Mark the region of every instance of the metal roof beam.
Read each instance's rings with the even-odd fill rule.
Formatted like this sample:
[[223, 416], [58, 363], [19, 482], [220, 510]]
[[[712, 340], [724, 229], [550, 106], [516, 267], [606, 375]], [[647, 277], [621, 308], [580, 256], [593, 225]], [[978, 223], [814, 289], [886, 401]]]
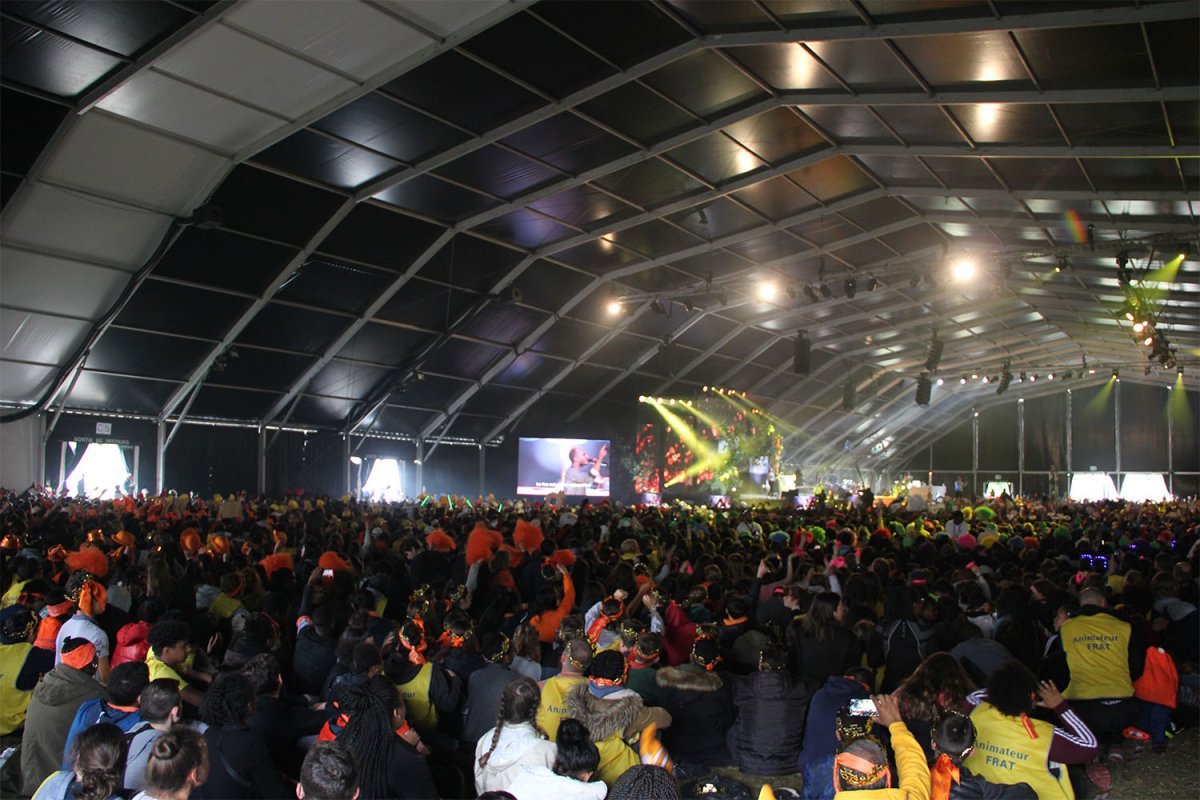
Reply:
[[[579, 366], [618, 336], [622, 330], [618, 328], [613, 328], [590, 346], [576, 359], [562, 369], [502, 420], [482, 441], [487, 442], [493, 440], [531, 408], [534, 404], [548, 393]], [[634, 320], [642, 315], [650, 308], [651, 302], [645, 302], [628, 314]]]
[[926, 19], [914, 21], [841, 24], [824, 27], [800, 27], [783, 30], [775, 28], [760, 31], [728, 32], [704, 36], [705, 45], [718, 48], [742, 47], [768, 44], [865, 39], [890, 39], [992, 31], [1025, 30], [1119, 25], [1135, 23], [1192, 19], [1196, 16], [1195, 3], [1189, 0], [1115, 7], [1091, 8], [947, 19]]
[[1196, 199], [1194, 194], [1182, 191], [1160, 190], [1116, 190], [1106, 191], [1046, 189], [1015, 190], [956, 187], [903, 187], [894, 186], [884, 188], [889, 196], [900, 198], [910, 197], [963, 198], [1037, 200], [1055, 200], [1070, 201], [1081, 200], [1104, 201], [1180, 201], [1185, 202]]
[[[826, 91], [818, 92], [792, 90], [779, 93], [779, 100], [782, 105], [809, 106], [844, 106], [865, 107], [888, 106], [931, 106], [984, 104], [1011, 104], [1016, 105], [1037, 104], [1100, 104], [1113, 103], [1194, 101], [1197, 87], [1193, 85], [1162, 87], [1108, 87], [1092, 89], [1069, 88], [1043, 91], [991, 89], [937, 91], [930, 93], [919, 91], [887, 91], [851, 93]], [[914, 144], [913, 149], [921, 149]]]

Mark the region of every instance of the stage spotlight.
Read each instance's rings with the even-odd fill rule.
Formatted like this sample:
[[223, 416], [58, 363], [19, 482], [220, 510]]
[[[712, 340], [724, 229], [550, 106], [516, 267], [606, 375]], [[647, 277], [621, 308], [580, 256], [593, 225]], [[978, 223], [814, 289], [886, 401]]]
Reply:
[[1069, 258], [1065, 255], [1060, 255], [1057, 260], [1054, 269], [1054, 273], [1060, 273], [1065, 269], [1069, 268], [1070, 264]]
[[1187, 260], [1190, 255], [1190, 243], [1184, 242], [1179, 244], [1176, 251], [1178, 257], [1182, 260]]
[[967, 379], [964, 375], [964, 377], [960, 377], [960, 385], [964, 385], [967, 383]]
[[646, 399], [647, 398], [643, 395], [639, 395], [638, 398], [638, 402], [641, 403], [645, 403]]
[[1053, 381], [1055, 378], [1055, 374], [1052, 372], [1047, 375], [1047, 380]]
[[952, 274], [955, 281], [961, 283], [966, 282], [974, 278], [977, 272], [977, 266], [972, 259], [964, 257], [956, 261], [952, 267]]
[[757, 295], [760, 300], [765, 301], [772, 301], [777, 297], [778, 288], [774, 282], [770, 281], [763, 281], [758, 284], [757, 289]]
[[832, 292], [828, 285], [824, 283], [821, 283], [818, 288], [820, 294], [823, 298], [828, 299], [832, 297]]
[[857, 289], [857, 284], [855, 278], [847, 278], [844, 283], [844, 291], [847, 298], [852, 299], [855, 297]]
[[803, 292], [805, 296], [811, 303], [815, 303], [819, 302], [820, 298], [815, 289], [810, 285], [805, 285], [803, 288]]
[[1034, 372], [1029, 375], [1029, 380], [1032, 384], [1032, 382], [1036, 382], [1037, 376]]
[[1149, 336], [1144, 339], [1143, 344], [1146, 346], [1151, 346], [1154, 342], [1154, 336]]
[[971, 375], [971, 379], [974, 380], [978, 380], [979, 376], [978, 372], [973, 372]]
[[870, 277], [867, 282], [866, 287], [868, 292], [873, 292], [877, 289], [879, 284], [878, 280], [874, 277]]
[[615, 316], [620, 314], [622, 310], [622, 304], [616, 300], [611, 300], [606, 307], [607, 311], [610, 316]]
[[1119, 379], [1119, 368], [1113, 368], [1112, 373], [1112, 378], [1120, 380]]
[[704, 386], [702, 389], [703, 392], [706, 393], [709, 391], [709, 387], [708, 386]]
[[944, 379], [940, 378], [939, 377], [936, 383], [937, 386], [942, 386], [944, 383]]
[[1145, 329], [1146, 323], [1138, 321], [1133, 326], [1133, 331], [1140, 334]]
[[987, 384], [990, 382], [990, 378], [988, 376], [984, 376], [982, 379], [982, 383]]

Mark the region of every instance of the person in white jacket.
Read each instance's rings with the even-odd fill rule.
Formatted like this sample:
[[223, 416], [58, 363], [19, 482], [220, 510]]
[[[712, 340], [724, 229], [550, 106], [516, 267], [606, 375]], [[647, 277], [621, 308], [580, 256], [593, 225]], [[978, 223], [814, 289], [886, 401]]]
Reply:
[[541, 766], [549, 769], [554, 763], [557, 749], [535, 723], [540, 700], [540, 689], [532, 679], [523, 676], [508, 683], [501, 695], [496, 726], [479, 738], [475, 753], [475, 783], [478, 794], [490, 791], [507, 791], [510, 785], [520, 774], [522, 766]]
[[519, 800], [544, 800], [549, 797], [558, 800], [604, 800], [608, 793], [608, 788], [603, 781], [591, 781], [599, 765], [600, 756], [596, 745], [592, 742], [587, 728], [577, 720], [569, 718], [563, 721], [558, 730], [557, 751], [552, 768], [541, 765], [523, 765], [517, 769], [518, 775], [509, 785], [507, 791]]

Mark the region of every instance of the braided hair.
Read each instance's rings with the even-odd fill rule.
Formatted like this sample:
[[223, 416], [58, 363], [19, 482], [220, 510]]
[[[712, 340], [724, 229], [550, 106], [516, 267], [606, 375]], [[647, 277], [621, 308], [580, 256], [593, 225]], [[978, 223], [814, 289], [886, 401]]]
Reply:
[[536, 718], [540, 701], [540, 689], [532, 679], [524, 675], [506, 685], [501, 695], [496, 726], [493, 732], [489, 748], [479, 759], [479, 768], [485, 768], [498, 743], [504, 724], [530, 723], [543, 738], [548, 738], [536, 723]]
[[337, 740], [356, 756], [359, 769], [359, 784], [362, 800], [375, 800], [388, 796], [387, 774], [389, 758], [394, 737], [393, 713], [402, 707], [403, 702], [394, 684], [382, 676], [377, 676], [369, 681], [350, 685], [339, 698], [339, 709], [350, 718]]

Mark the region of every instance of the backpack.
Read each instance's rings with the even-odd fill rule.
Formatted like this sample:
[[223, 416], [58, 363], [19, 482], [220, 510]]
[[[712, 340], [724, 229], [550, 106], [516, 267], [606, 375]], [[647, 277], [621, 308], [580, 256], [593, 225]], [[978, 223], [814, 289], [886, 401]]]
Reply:
[[1172, 709], [1176, 707], [1179, 684], [1179, 675], [1173, 659], [1163, 648], [1152, 646], [1146, 649], [1145, 669], [1134, 685], [1135, 696], [1140, 700], [1166, 706]]

